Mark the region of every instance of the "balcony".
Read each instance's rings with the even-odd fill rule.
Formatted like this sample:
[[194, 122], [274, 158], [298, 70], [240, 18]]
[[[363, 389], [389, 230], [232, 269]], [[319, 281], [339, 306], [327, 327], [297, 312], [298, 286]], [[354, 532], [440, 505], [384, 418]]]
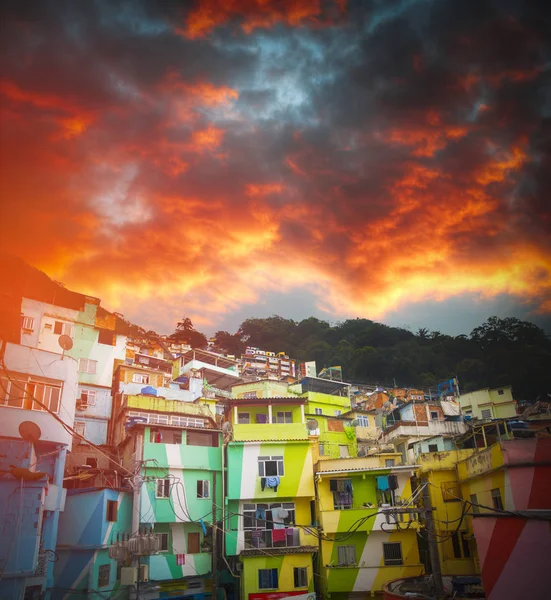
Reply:
[[266, 549], [280, 553], [293, 552], [308, 552], [317, 551], [317, 546], [306, 545], [301, 539], [301, 535], [300, 528], [292, 527], [270, 530], [246, 530], [241, 534], [244, 534], [244, 544], [241, 549], [241, 553], [247, 555], [264, 554]]
[[305, 440], [309, 437], [305, 423], [256, 423], [252, 424], [233, 424], [233, 441], [260, 440]]
[[[343, 591], [343, 581], [350, 582], [350, 586], [349, 590], [352, 591], [352, 585], [354, 585], [354, 592], [373, 592], [381, 589], [380, 587], [374, 588], [372, 582], [378, 580], [383, 582], [400, 577], [412, 577], [421, 575], [424, 571], [424, 566], [421, 564], [415, 564], [388, 566], [372, 565], [374, 566], [366, 566], [362, 563], [361, 565], [337, 566], [325, 567], [322, 571], [321, 576], [327, 579], [327, 592], [334, 592], [338, 593]], [[380, 576], [384, 573], [383, 577]]]
[[431, 437], [437, 435], [458, 435], [466, 432], [467, 428], [464, 422], [460, 421], [442, 421], [436, 420], [421, 424], [414, 421], [398, 421], [386, 429], [383, 433], [383, 442], [391, 442], [402, 439]]

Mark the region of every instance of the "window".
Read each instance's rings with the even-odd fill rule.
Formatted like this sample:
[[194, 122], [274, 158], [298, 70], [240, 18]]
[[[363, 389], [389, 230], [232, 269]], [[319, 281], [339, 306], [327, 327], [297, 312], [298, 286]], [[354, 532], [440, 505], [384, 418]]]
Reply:
[[498, 391], [498, 395], [504, 395], [504, 391], [503, 389], [499, 389]]
[[61, 389], [60, 387], [50, 385], [32, 380], [28, 382], [26, 387], [28, 395], [33, 399], [38, 401], [33, 402], [32, 409], [35, 410], [46, 410], [45, 406], [51, 411], [58, 412], [60, 403]]
[[22, 315], [21, 319], [22, 323], [22, 329], [28, 331], [33, 331], [34, 329], [34, 318]]
[[471, 554], [468, 540], [465, 538], [465, 534], [462, 532], [453, 532], [451, 535], [451, 541], [453, 550], [454, 558], [459, 559], [466, 558], [470, 558]]
[[24, 408], [25, 396], [26, 381], [16, 380], [12, 375], [10, 379], [3, 377], [0, 378], [0, 405], [2, 405], [20, 408]]
[[349, 451], [348, 445], [339, 445], [339, 454], [340, 458], [348, 457], [350, 456]]
[[287, 517], [283, 518], [283, 523], [288, 526], [292, 526], [295, 522], [295, 504], [291, 502], [285, 502], [281, 503], [244, 503], [242, 511], [243, 515], [243, 530], [271, 529], [273, 516], [270, 511], [280, 508], [287, 510]]
[[249, 424], [250, 422], [250, 414], [248, 413], [239, 413], [238, 416], [238, 424]]
[[334, 415], [336, 416], [340, 416], [342, 413], [342, 411], [340, 410], [334, 410]]
[[353, 504], [353, 490], [352, 481], [349, 479], [330, 479], [330, 491], [333, 492], [333, 497], [334, 509], [337, 510], [351, 509]]
[[345, 545], [337, 547], [338, 553], [338, 562], [339, 566], [354, 565], [356, 564], [356, 549], [354, 545]]
[[[86, 423], [81, 421], [75, 421], [74, 424], [73, 428], [76, 434], [83, 437], [85, 436], [86, 428]], [[73, 439], [73, 443], [77, 443], [77, 444], [81, 443], [81, 438], [76, 436]]]
[[168, 552], [168, 546], [169, 538], [168, 540], [169, 534], [167, 533], [157, 533], [156, 535], [159, 540], [159, 552]]
[[297, 588], [308, 587], [308, 582], [307, 567], [294, 567], [294, 587]]
[[117, 522], [118, 503], [117, 501], [111, 500], [107, 500], [106, 520], [110, 522]]
[[161, 479], [157, 480], [156, 485], [156, 498], [170, 498], [170, 479], [166, 479]]
[[276, 422], [279, 423], [292, 423], [292, 412], [277, 412]]
[[95, 374], [97, 370], [97, 361], [81, 358], [79, 361], [79, 371], [84, 373]]
[[438, 412], [436, 411], [432, 411], [430, 412], [431, 420], [438, 420], [439, 416]]
[[210, 432], [188, 431], [186, 437], [186, 444], [192, 446], [199, 446], [218, 447], [219, 443], [219, 433]]
[[470, 496], [470, 500], [472, 505], [471, 507], [472, 513], [476, 514], [480, 514], [480, 510], [477, 504], [478, 504], [477, 495], [475, 494], [471, 494]]
[[283, 456], [258, 456], [258, 472], [260, 477], [280, 476], [284, 476], [284, 467]]
[[365, 427], [369, 427], [369, 420], [368, 416], [362, 415], [361, 415], [357, 417], [358, 425], [358, 426]]
[[98, 466], [98, 462], [97, 458], [89, 457], [86, 460], [86, 465], [92, 467], [90, 468], [96, 469]]
[[210, 496], [210, 481], [206, 480], [197, 480], [197, 499], [208, 499]]
[[319, 455], [321, 456], [325, 456], [325, 444], [323, 443], [319, 443]]
[[458, 482], [453, 481], [451, 482], [441, 482], [441, 488], [444, 502], [454, 502], [461, 501], [461, 492], [460, 487]]
[[66, 323], [59, 321], [55, 321], [54, 330], [54, 334], [63, 335], [67, 335], [71, 337], [73, 336], [73, 323]]
[[481, 418], [484, 419], [491, 419], [492, 417], [492, 410], [490, 409], [485, 409], [481, 410]]
[[200, 419], [190, 418], [191, 417], [176, 416], [172, 415], [170, 421], [173, 426], [188, 427], [199, 427], [203, 428], [205, 425], [204, 421]]
[[80, 401], [82, 405], [91, 406], [96, 406], [96, 391], [92, 390], [81, 390]]
[[106, 345], [115, 346], [116, 344], [116, 337], [114, 331], [110, 330], [100, 329], [98, 337], [98, 343]]
[[145, 384], [149, 384], [150, 380], [150, 378], [148, 374], [136, 373], [134, 373], [132, 379], [133, 383]]
[[98, 571], [98, 588], [105, 587], [109, 585], [110, 575], [110, 564], [106, 564], [104, 565], [100, 565]]
[[395, 466], [395, 459], [385, 459], [385, 466], [387, 467], [391, 467]]
[[436, 444], [429, 444], [428, 447], [428, 451], [431, 452], [438, 452], [438, 445]]
[[195, 554], [200, 552], [200, 534], [196, 532], [189, 532], [187, 538], [187, 552], [190, 554]]
[[322, 415], [323, 414], [323, 410], [320, 408], [314, 408], [314, 414], [318, 415]]
[[259, 589], [278, 589], [278, 569], [258, 569], [258, 585]]
[[383, 548], [384, 564], [385, 566], [402, 565], [403, 563], [401, 544], [400, 542], [383, 542]]
[[503, 505], [500, 490], [497, 488], [491, 490], [491, 493], [493, 505], [494, 508], [499, 510], [503, 510], [504, 506]]

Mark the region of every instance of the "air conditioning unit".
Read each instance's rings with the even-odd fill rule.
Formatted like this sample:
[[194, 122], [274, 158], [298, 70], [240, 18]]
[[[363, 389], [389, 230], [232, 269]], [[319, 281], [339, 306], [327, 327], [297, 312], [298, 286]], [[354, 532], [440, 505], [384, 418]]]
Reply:
[[77, 399], [76, 405], [76, 409], [80, 411], [85, 411], [88, 407], [88, 403], [86, 398], [82, 398]]
[[136, 567], [121, 567], [121, 577], [120, 579], [121, 585], [136, 585], [137, 581], [137, 571], [138, 571]]
[[140, 565], [139, 568], [139, 573], [138, 578], [140, 582], [148, 582], [149, 580], [149, 576], [148, 565]]

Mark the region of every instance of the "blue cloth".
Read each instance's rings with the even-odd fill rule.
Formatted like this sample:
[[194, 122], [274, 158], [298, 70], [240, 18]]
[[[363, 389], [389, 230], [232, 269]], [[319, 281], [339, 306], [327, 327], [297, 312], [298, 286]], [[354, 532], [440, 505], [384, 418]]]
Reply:
[[203, 530], [204, 535], [207, 535], [207, 530], [202, 518], [201, 517], [200, 522], [201, 526]]
[[257, 508], [256, 511], [255, 515], [256, 519], [266, 520], [266, 510], [262, 508]]
[[271, 477], [266, 477], [266, 487], [271, 488], [276, 488], [280, 485], [280, 480], [279, 476], [269, 476]]
[[377, 482], [377, 486], [378, 490], [382, 491], [386, 491], [389, 490], [389, 477], [387, 476], [377, 476], [376, 478]]

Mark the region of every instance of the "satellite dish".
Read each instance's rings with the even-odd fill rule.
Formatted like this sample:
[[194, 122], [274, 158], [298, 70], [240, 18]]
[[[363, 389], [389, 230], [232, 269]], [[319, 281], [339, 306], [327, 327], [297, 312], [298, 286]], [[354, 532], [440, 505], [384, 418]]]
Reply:
[[223, 433], [227, 434], [231, 433], [232, 429], [231, 423], [227, 421], [223, 423], [222, 428]]
[[360, 448], [357, 453], [358, 457], [365, 457], [367, 455], [367, 451], [363, 448]]
[[306, 425], [308, 430], [312, 431], [318, 428], [319, 426], [318, 421], [314, 419], [311, 419], [307, 421]]
[[41, 437], [41, 429], [36, 423], [28, 421], [24, 421], [20, 423], [18, 428], [20, 436], [25, 440], [32, 443], [35, 443], [39, 441]]
[[359, 420], [357, 419], [355, 419], [351, 421], [350, 425], [354, 427], [357, 427], [359, 424]]
[[70, 350], [73, 346], [73, 341], [71, 337], [67, 335], [63, 334], [59, 336], [58, 342], [61, 348], [65, 351]]

